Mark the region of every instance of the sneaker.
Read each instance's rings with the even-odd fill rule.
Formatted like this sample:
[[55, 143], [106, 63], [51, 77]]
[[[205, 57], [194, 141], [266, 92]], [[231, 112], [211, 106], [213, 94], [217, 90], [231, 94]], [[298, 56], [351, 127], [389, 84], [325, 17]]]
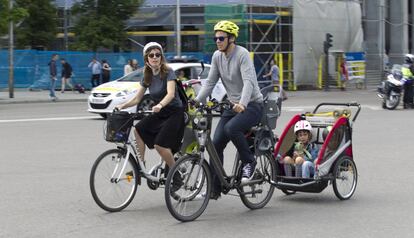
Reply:
[[245, 164], [243, 168], [242, 169], [242, 178], [241, 182], [246, 182], [250, 181], [253, 177], [255, 169], [257, 162], [255, 161], [250, 163]]

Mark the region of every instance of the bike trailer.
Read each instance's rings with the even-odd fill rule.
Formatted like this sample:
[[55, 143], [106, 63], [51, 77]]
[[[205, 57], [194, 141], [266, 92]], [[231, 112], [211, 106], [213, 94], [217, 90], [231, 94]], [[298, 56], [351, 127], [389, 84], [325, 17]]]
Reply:
[[[280, 136], [274, 151], [274, 155], [277, 161], [278, 173], [277, 180], [273, 185], [285, 191], [320, 192], [327, 186], [329, 181], [335, 180], [335, 169], [338, 163], [344, 159], [353, 161], [352, 138], [352, 125], [359, 113], [360, 109], [360, 105], [356, 103], [323, 103], [318, 105], [312, 113], [307, 113], [295, 115], [289, 122]], [[312, 142], [319, 146], [319, 151], [318, 156], [315, 161], [315, 172], [313, 177], [309, 178], [293, 177], [289, 177], [285, 175], [284, 170], [283, 159], [291, 149], [296, 139], [294, 132], [294, 125], [300, 120], [308, 120], [312, 126]], [[322, 112], [318, 112], [318, 108], [327, 105], [336, 107], [341, 106], [343, 108], [337, 108]], [[351, 106], [358, 107], [351, 121]]]

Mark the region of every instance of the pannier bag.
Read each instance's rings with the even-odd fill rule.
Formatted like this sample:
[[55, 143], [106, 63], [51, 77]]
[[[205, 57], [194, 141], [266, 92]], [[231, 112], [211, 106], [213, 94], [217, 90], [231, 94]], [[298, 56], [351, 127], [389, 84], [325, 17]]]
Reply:
[[107, 119], [107, 124], [106, 131], [105, 140], [109, 142], [124, 142], [128, 139], [129, 131], [133, 124], [133, 117], [130, 113], [122, 111], [118, 111], [108, 114]]

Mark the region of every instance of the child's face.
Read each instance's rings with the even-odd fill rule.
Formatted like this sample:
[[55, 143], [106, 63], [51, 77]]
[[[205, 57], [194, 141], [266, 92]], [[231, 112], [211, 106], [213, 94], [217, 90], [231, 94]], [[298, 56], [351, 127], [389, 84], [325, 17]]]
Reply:
[[310, 137], [309, 133], [310, 134], [308, 131], [302, 130], [297, 132], [297, 137], [298, 141], [304, 144], [307, 144], [309, 141]]

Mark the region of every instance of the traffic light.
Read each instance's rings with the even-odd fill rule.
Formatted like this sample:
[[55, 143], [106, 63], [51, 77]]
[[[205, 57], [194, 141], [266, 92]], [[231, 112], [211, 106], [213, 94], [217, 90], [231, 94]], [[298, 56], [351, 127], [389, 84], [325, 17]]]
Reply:
[[324, 52], [327, 53], [328, 53], [330, 47], [331, 48], [333, 45], [333, 38], [332, 40], [333, 35], [329, 33], [326, 33], [326, 40], [324, 42]]

